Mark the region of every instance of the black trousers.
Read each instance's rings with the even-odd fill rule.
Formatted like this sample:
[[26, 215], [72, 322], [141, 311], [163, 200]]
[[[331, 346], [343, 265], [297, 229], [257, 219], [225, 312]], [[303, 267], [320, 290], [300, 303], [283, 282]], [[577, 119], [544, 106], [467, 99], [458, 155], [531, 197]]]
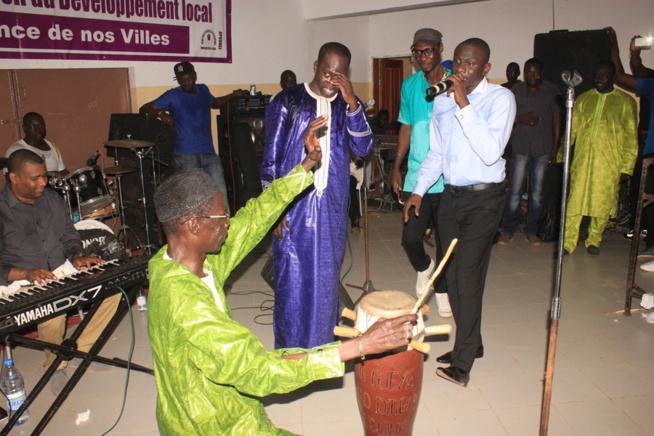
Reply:
[[[424, 234], [430, 224], [433, 223], [435, 233], [436, 249], [435, 261], [437, 265], [443, 257], [442, 246], [440, 241], [437, 222], [441, 193], [427, 193], [423, 196], [421, 206], [418, 217], [412, 210], [409, 214], [409, 221], [403, 225], [402, 243], [412, 267], [418, 272], [424, 271], [429, 267], [430, 261], [430, 256], [426, 253], [423, 240]], [[434, 284], [435, 293], [447, 293], [447, 287], [442, 273]], [[404, 203], [410, 196], [411, 192], [402, 191], [401, 196]]]
[[482, 345], [481, 329], [482, 303], [486, 277], [494, 237], [498, 229], [503, 214], [506, 198], [506, 191], [501, 183], [494, 187], [481, 191], [453, 192], [447, 184], [442, 196], [439, 210], [438, 221], [442, 247], [448, 247], [454, 238], [458, 238], [458, 243], [445, 269], [449, 298], [457, 328], [452, 356], [452, 365], [469, 372], [473, 365], [478, 348]]

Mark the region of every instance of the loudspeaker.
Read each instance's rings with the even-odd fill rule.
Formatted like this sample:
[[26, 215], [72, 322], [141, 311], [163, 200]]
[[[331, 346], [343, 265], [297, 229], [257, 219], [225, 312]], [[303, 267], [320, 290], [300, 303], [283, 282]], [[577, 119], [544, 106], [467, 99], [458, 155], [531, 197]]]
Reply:
[[260, 162], [264, 152], [265, 144], [265, 111], [258, 111], [254, 112], [249, 112], [241, 113], [237, 113], [234, 119], [234, 123], [237, 124], [243, 123], [249, 126], [250, 130], [251, 141], [253, 146], [253, 150], [256, 155], [258, 161]]
[[[144, 212], [140, 175], [138, 171], [121, 176], [123, 195], [123, 202], [126, 207], [125, 216], [126, 224], [135, 232], [141, 243], [146, 244], [145, 221], [145, 215], [147, 211], [147, 221], [149, 229], [149, 240], [152, 245], [161, 246], [166, 243], [163, 231], [159, 228], [155, 210], [153, 197], [155, 188], [167, 177], [173, 173], [172, 163], [173, 159], [176, 134], [174, 129], [167, 127], [160, 119], [140, 114], [112, 114], [108, 140], [119, 140], [126, 139], [129, 134], [130, 139], [149, 141], [155, 143], [151, 156], [160, 161], [165, 165], [158, 163], [147, 157], [143, 157], [143, 170], [146, 208]], [[107, 156], [115, 158], [119, 163], [124, 163], [131, 166], [138, 167], [140, 162], [135, 151], [147, 151], [143, 149], [131, 149], [107, 147]]]
[[593, 75], [596, 64], [600, 61], [610, 59], [610, 50], [607, 33], [603, 30], [569, 31], [564, 30], [535, 35], [534, 44], [534, 57], [542, 60], [544, 72], [543, 78], [558, 87], [564, 96], [567, 88], [561, 78], [561, 71], [566, 70], [577, 70], [583, 78], [583, 83], [575, 88], [575, 94], [579, 95], [593, 87]]
[[225, 174], [225, 179], [228, 192], [228, 200], [233, 214], [250, 199], [259, 195], [262, 191], [260, 177], [260, 170], [265, 144], [265, 109], [247, 110], [238, 110], [237, 102], [231, 101], [227, 109], [227, 113], [216, 116], [218, 129], [219, 147], [219, 153]]

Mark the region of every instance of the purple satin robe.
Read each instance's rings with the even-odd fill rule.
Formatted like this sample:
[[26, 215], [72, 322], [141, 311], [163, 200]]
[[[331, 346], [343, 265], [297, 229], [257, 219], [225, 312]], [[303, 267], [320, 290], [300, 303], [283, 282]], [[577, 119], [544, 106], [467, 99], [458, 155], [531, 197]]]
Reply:
[[[328, 185], [320, 198], [311, 186], [291, 204], [286, 215], [290, 232], [284, 231], [284, 239], [280, 241], [273, 237], [273, 252], [275, 283], [274, 329], [276, 348], [310, 348], [334, 341], [333, 329], [338, 319], [340, 266], [344, 254], [349, 183], [349, 145], [353, 152], [362, 157], [368, 154], [372, 147], [373, 136], [361, 105], [352, 113], [346, 113], [347, 105], [340, 94], [331, 102], [330, 134], [331, 148]], [[306, 153], [303, 136], [310, 122], [316, 118], [316, 100], [306, 91], [304, 83], [282, 91], [269, 106], [266, 116], [266, 143], [261, 172], [262, 183], [265, 189], [272, 180], [282, 177], [304, 159]]]

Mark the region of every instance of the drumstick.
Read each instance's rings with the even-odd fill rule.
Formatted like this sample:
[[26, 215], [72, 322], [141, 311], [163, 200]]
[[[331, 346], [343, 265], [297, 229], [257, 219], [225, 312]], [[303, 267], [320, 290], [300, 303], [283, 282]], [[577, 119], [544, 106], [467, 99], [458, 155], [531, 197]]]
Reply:
[[448, 249], [443, 258], [439, 264], [436, 270], [429, 280], [423, 293], [419, 300], [416, 303], [414, 307], [410, 313], [413, 314], [417, 313], [420, 307], [426, 300], [429, 295], [429, 291], [435, 280], [443, 269], [453, 250], [459, 239], [454, 238], [451, 243]]

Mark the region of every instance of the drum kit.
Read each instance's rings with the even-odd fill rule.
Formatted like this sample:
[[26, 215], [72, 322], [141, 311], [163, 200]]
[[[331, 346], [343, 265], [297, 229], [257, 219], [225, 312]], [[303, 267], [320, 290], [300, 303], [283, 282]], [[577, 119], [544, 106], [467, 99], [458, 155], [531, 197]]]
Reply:
[[[103, 142], [106, 148], [120, 148], [132, 150], [138, 159], [138, 166], [130, 161], [121, 164], [115, 159], [115, 165], [102, 170], [98, 165], [94, 165], [79, 169], [65, 176], [55, 172], [48, 172], [48, 185], [62, 195], [66, 203], [70, 217], [75, 222], [88, 219], [102, 220], [119, 217], [120, 221], [120, 228], [115, 236], [128, 253], [137, 252], [143, 255], [151, 255], [156, 248], [150, 241], [147, 214], [147, 202], [145, 192], [145, 181], [143, 159], [148, 158], [153, 160], [164, 166], [168, 165], [149, 155], [155, 143], [146, 141], [128, 139], [124, 140], [118, 140]], [[139, 171], [142, 197], [139, 201], [143, 208], [145, 219], [146, 240], [144, 245], [139, 239], [133, 230], [126, 224], [125, 217], [126, 207], [123, 200], [123, 190], [121, 176]], [[116, 177], [115, 189], [112, 182], [107, 183], [107, 176]]]
[[[147, 141], [131, 139], [131, 135], [127, 135], [127, 139], [119, 140], [113, 140], [104, 142], [105, 147], [109, 149], [114, 149], [115, 166], [108, 169], [115, 176], [118, 187], [121, 216], [121, 228], [118, 233], [118, 239], [127, 237], [128, 233], [135, 233], [125, 224], [125, 216], [124, 212], [126, 208], [123, 201], [121, 177], [132, 172], [138, 171], [141, 191], [141, 195], [139, 202], [143, 211], [143, 221], [145, 233], [145, 244], [139, 244], [141, 248], [140, 252], [149, 255], [154, 254], [157, 248], [151, 241], [150, 222], [148, 218], [148, 197], [146, 194], [146, 174], [144, 163], [144, 159], [148, 159], [164, 167], [169, 167], [167, 164], [154, 156], [155, 143]], [[119, 154], [115, 152], [118, 148], [134, 153], [138, 161], [137, 166], [129, 165], [125, 162], [121, 164], [118, 159]], [[158, 177], [157, 166], [153, 164], [152, 171], [151, 180], [156, 191]]]
[[66, 176], [62, 176], [55, 172], [48, 172], [48, 185], [62, 194], [67, 205], [70, 217], [75, 222], [88, 218], [103, 219], [112, 217], [115, 209], [113, 198], [107, 186], [105, 173], [97, 166], [90, 166], [92, 167], [81, 168]]

